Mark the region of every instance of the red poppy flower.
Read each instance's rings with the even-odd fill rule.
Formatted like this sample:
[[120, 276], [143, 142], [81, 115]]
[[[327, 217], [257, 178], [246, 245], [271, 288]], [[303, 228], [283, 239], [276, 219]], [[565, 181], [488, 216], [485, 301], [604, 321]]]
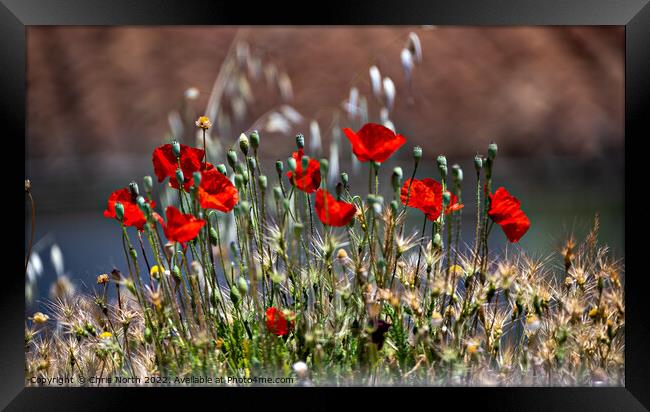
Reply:
[[509, 193], [505, 188], [501, 187], [495, 193], [489, 195], [490, 201], [490, 207], [488, 211], [488, 215], [495, 223], [499, 224], [510, 242], [515, 243], [526, 233], [530, 226], [530, 221], [520, 208], [520, 201]]
[[[166, 144], [154, 149], [152, 161], [153, 159], [154, 171], [160, 183], [166, 178], [170, 177], [170, 185], [178, 190], [179, 186], [176, 177], [176, 171], [178, 168], [178, 161], [173, 152], [171, 144]], [[202, 149], [193, 148], [186, 145], [180, 144], [180, 164], [184, 177], [184, 185], [185, 190], [189, 190], [192, 185], [190, 181], [193, 173], [204, 168], [202, 161], [204, 157], [205, 153]]]
[[342, 129], [352, 145], [354, 153], [359, 161], [363, 162], [372, 161], [383, 163], [401, 146], [406, 142], [405, 137], [395, 133], [388, 128], [378, 124], [371, 123], [367, 123], [356, 133], [352, 130], [348, 128]]
[[458, 203], [458, 197], [454, 194], [450, 192], [450, 203], [445, 210], [445, 214], [447, 215], [460, 210], [464, 207], [464, 204], [460, 203]]
[[300, 190], [307, 193], [312, 193], [317, 190], [320, 185], [321, 180], [320, 167], [320, 163], [314, 159], [310, 159], [308, 163], [307, 169], [303, 171], [302, 162], [302, 158], [305, 154], [302, 148], [297, 152], [293, 152], [292, 156], [296, 161], [295, 177], [292, 171], [287, 172], [287, 176], [292, 184], [296, 186]]
[[[118, 201], [124, 206], [124, 216], [122, 221], [125, 226], [131, 226], [135, 227], [139, 230], [143, 230], [146, 219], [144, 214], [140, 209], [137, 204], [135, 195], [134, 197], [129, 188], [123, 188], [114, 192], [109, 196], [107, 208], [104, 212], [104, 216], [108, 218], [116, 218], [115, 205]], [[152, 208], [155, 207], [155, 202], [151, 201], [149, 203]]]
[[207, 221], [199, 219], [190, 214], [183, 214], [178, 209], [173, 206], [167, 206], [166, 213], [167, 221], [163, 228], [165, 235], [169, 241], [183, 243], [193, 240]]
[[316, 193], [315, 198], [315, 208], [318, 216], [322, 223], [326, 225], [339, 227], [348, 225], [355, 215], [357, 209], [353, 204], [341, 201], [337, 201], [333, 196], [323, 189], [319, 189]]
[[[401, 189], [400, 199], [403, 204], [420, 210], [425, 214], [427, 219], [433, 221], [438, 219], [442, 211], [442, 185], [434, 179], [429, 178], [425, 178], [421, 180], [414, 178], [411, 184], [411, 179], [407, 179], [404, 183]], [[410, 195], [409, 192], [409, 184], [410, 186]]]
[[[218, 210], [226, 213], [232, 210], [239, 200], [239, 195], [237, 190], [230, 180], [213, 167], [210, 163], [207, 170], [201, 172], [201, 180], [198, 191], [199, 202], [203, 208], [207, 209], [209, 208]], [[191, 183], [193, 184], [193, 178]]]
[[282, 311], [274, 307], [269, 307], [266, 311], [266, 326], [268, 331], [278, 336], [283, 336], [288, 334], [290, 330], [294, 328], [294, 321], [288, 322]]

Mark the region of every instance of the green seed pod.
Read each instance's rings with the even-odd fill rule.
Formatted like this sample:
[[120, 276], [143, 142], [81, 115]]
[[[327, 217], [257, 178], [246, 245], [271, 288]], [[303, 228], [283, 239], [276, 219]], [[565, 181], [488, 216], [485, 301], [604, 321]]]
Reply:
[[276, 185], [273, 189], [274, 199], [275, 197], [276, 202], [279, 202], [284, 198], [283, 193], [281, 187], [277, 186]]
[[241, 210], [240, 211], [245, 214], [250, 210], [250, 203], [246, 201], [241, 201], [238, 206]]
[[152, 191], [153, 183], [152, 177], [147, 175], [148, 176], [144, 176], [143, 181], [144, 187], [146, 192], [148, 193]]
[[281, 175], [283, 173], [284, 169], [283, 163], [281, 160], [277, 160], [275, 164], [276, 169], [277, 173]]
[[176, 178], [180, 188], [181, 186], [182, 188], [184, 181], [184, 176], [182, 171], [180, 168], [176, 170]]
[[254, 149], [257, 149], [259, 147], [260, 143], [260, 138], [259, 134], [257, 130], [251, 132], [249, 136], [250, 141], [251, 145]]
[[122, 221], [124, 216], [124, 207], [122, 203], [120, 202], [116, 202], [114, 207], [117, 220]]
[[297, 166], [297, 164], [296, 160], [292, 157], [290, 158], [288, 158], [287, 163], [291, 171], [295, 171]]
[[328, 174], [329, 168], [329, 163], [328, 159], [324, 158], [320, 160], [320, 171], [322, 176], [326, 176]]
[[246, 172], [242, 163], [237, 163], [235, 166], [235, 173], [243, 175], [247, 173]]
[[137, 259], [138, 255], [136, 250], [132, 248], [129, 251], [131, 256], [133, 259]]
[[253, 157], [248, 157], [247, 159], [248, 167], [249, 167], [251, 171], [255, 171], [257, 168], [257, 163], [255, 158]]
[[180, 145], [178, 141], [174, 140], [172, 143], [172, 151], [174, 155], [177, 159], [180, 158], [181, 153], [181, 149]]
[[179, 267], [175, 265], [172, 270], [172, 274], [174, 279], [179, 282], [183, 279], [182, 278], [181, 271]]
[[245, 156], [248, 155], [249, 147], [249, 142], [248, 137], [244, 134], [242, 133], [239, 138], [239, 143], [240, 149]]
[[227, 176], [227, 170], [225, 165], [223, 164], [218, 164], [216, 168], [222, 175]]
[[238, 160], [237, 157], [237, 153], [233, 150], [232, 149], [227, 152], [227, 160], [230, 167], [234, 170]]
[[488, 146], [488, 159], [492, 161], [495, 159], [498, 151], [498, 147], [496, 143], [490, 143]]
[[268, 181], [267, 176], [263, 175], [260, 175], [258, 178], [259, 185], [261, 190], [264, 192], [266, 191], [268, 185]]
[[462, 183], [463, 179], [463, 172], [461, 168], [458, 164], [454, 164], [452, 167], [452, 174], [455, 180], [458, 184]]
[[129, 188], [132, 198], [137, 198], [138, 195], [139, 197], [139, 189], [137, 184], [135, 181], [131, 181], [129, 184]]
[[243, 277], [239, 277], [238, 282], [238, 288], [239, 292], [243, 295], [247, 294], [248, 290], [248, 285], [246, 281]]
[[217, 244], [218, 238], [218, 234], [215, 228], [213, 226], [211, 229], [210, 227], [209, 233], [210, 241], [213, 246], [216, 246]]
[[249, 177], [247, 173], [243, 173], [242, 176], [244, 185], [248, 184], [249, 180]]
[[296, 144], [299, 149], [300, 149], [304, 148], [305, 140], [304, 136], [300, 133], [296, 135]]
[[419, 161], [423, 154], [422, 149], [420, 146], [415, 146], [413, 150], [413, 156], [416, 161]]
[[238, 305], [241, 300], [241, 295], [238, 289], [238, 288], [231, 287], [230, 290], [230, 296], [231, 300], [234, 305]]
[[198, 188], [200, 186], [201, 180], [201, 176], [202, 178], [201, 172], [197, 171], [193, 173], [193, 176], [194, 186]]

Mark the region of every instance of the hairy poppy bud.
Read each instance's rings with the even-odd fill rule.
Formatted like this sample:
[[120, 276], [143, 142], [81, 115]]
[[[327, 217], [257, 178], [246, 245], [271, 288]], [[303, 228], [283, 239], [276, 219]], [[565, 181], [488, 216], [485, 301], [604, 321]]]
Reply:
[[261, 190], [264, 191], [266, 191], [268, 183], [268, 181], [267, 176], [263, 175], [260, 175], [258, 178], [259, 185]]
[[341, 180], [344, 186], [347, 187], [349, 182], [349, 177], [347, 173], [343, 172], [341, 174]]
[[299, 149], [305, 148], [304, 147], [305, 140], [303, 135], [301, 134], [297, 134], [296, 137], [296, 144]]
[[182, 276], [181, 271], [179, 267], [175, 265], [172, 270], [172, 275], [175, 280], [175, 281], [179, 282], [182, 281]]
[[237, 160], [237, 155], [235, 151], [231, 149], [227, 153], [227, 159], [228, 163], [233, 170], [235, 169], [235, 165], [237, 164], [238, 158]]
[[124, 216], [124, 207], [122, 203], [120, 202], [116, 202], [114, 207], [117, 220], [122, 221]]
[[235, 173], [244, 175], [245, 173], [244, 168], [242, 164], [243, 163], [237, 163], [235, 166]]
[[478, 173], [480, 173], [480, 170], [483, 166], [483, 160], [481, 156], [480, 155], [476, 155], [474, 159], [474, 165], [477, 172]]
[[216, 168], [222, 175], [226, 175], [227, 177], [227, 170], [225, 165], [223, 164], [218, 164]]
[[402, 167], [395, 167], [393, 171], [392, 178], [392, 182], [393, 188], [394, 190], [398, 190], [401, 186], [401, 181], [403, 176], [403, 172], [401, 168]]
[[283, 198], [283, 193], [281, 187], [277, 186], [276, 185], [273, 189], [274, 199], [275, 197], [276, 202], [278, 202], [282, 200]]
[[241, 213], [244, 214], [248, 213], [250, 209], [250, 203], [246, 201], [241, 201], [238, 206], [239, 206]]
[[148, 176], [144, 176], [143, 181], [144, 187], [146, 192], [148, 193], [152, 191], [153, 183], [152, 177], [147, 175]]
[[139, 189], [137, 184], [135, 181], [131, 181], [129, 184], [129, 188], [131, 195], [133, 199], [137, 198], [139, 195]]
[[255, 149], [257, 149], [259, 146], [260, 142], [260, 138], [259, 134], [257, 130], [255, 130], [249, 135], [251, 146]]
[[439, 168], [443, 166], [446, 167], [447, 167], [447, 160], [445, 156], [443, 155], [439, 155], [437, 158], [437, 163]]
[[166, 259], [171, 259], [174, 253], [175, 248], [175, 244], [173, 242], [169, 242], [167, 243], [166, 243], [163, 249], [166, 257], [168, 258]]
[[180, 168], [176, 170], [176, 178], [180, 188], [184, 187], [183, 186], [184, 180], [184, 176], [182, 171]]
[[498, 151], [498, 147], [496, 143], [490, 143], [488, 146], [488, 159], [492, 160], [493, 161], [494, 160], [496, 156]]
[[194, 186], [198, 188], [200, 186], [201, 180], [201, 173], [198, 171], [197, 171], [193, 173], [193, 176]]
[[417, 163], [418, 160], [419, 161], [422, 156], [422, 148], [419, 146], [415, 146], [413, 150], [413, 156]]
[[281, 160], [277, 160], [275, 164], [275, 167], [278, 174], [282, 174], [284, 170], [283, 162]]
[[458, 164], [454, 164], [452, 167], [452, 173], [456, 182], [459, 184], [463, 181], [463, 173], [461, 168]]
[[239, 143], [240, 149], [244, 155], [247, 155], [249, 150], [249, 142], [248, 137], [244, 134], [242, 133], [239, 138]]
[[241, 295], [238, 289], [233, 287], [231, 287], [230, 290], [230, 296], [231, 300], [234, 305], [238, 305], [241, 299]]
[[180, 145], [178, 141], [174, 140], [172, 143], [172, 151], [175, 157], [178, 158], [180, 157], [181, 153], [181, 149]]
[[234, 178], [235, 186], [240, 190], [243, 188], [244, 184], [244, 182], [243, 175], [236, 173]]
[[308, 166], [310, 159], [310, 157], [306, 155], [303, 155], [301, 159], [301, 166], [303, 170], [307, 170], [306, 169]]
[[136, 202], [138, 206], [145, 214], [147, 213], [146, 204], [144, 197], [140, 196], [138, 196], [136, 200]]
[[443, 204], [445, 207], [448, 206], [451, 200], [451, 194], [449, 191], [445, 191], [442, 195], [442, 200]]
[[329, 168], [329, 160], [324, 158], [320, 160], [320, 169], [321, 175], [326, 176], [328, 172]]
[[210, 227], [209, 233], [210, 241], [213, 246], [216, 246], [218, 242], [217, 243], [218, 238], [218, 234], [215, 228], [213, 226], [211, 229]]
[[442, 248], [442, 239], [439, 233], [437, 233], [434, 235], [433, 242], [434, 246], [439, 249]]
[[287, 160], [288, 167], [289, 166], [290, 171], [295, 171], [297, 166], [297, 164], [296, 160], [292, 157]]
[[248, 167], [249, 167], [251, 171], [255, 171], [257, 167], [257, 163], [254, 157], [248, 157], [247, 159]]
[[393, 214], [396, 214], [398, 210], [399, 206], [397, 200], [392, 200], [390, 203], [390, 207]]

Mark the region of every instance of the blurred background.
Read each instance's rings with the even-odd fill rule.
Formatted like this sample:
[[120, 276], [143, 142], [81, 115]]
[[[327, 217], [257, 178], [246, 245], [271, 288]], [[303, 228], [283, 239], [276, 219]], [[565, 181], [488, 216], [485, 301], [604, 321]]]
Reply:
[[[235, 143], [240, 133], [258, 129], [262, 137], [261, 154], [272, 185], [277, 182], [272, 163], [277, 159], [285, 160], [295, 148], [295, 133], [304, 133], [308, 155], [329, 158], [334, 174], [344, 170], [352, 175], [354, 192], [365, 194], [367, 167], [354, 162], [348, 141], [340, 132], [342, 126], [357, 129], [367, 121], [383, 123], [407, 137], [407, 143], [382, 168], [382, 185], [388, 189], [392, 167], [402, 165], [406, 176], [412, 169], [412, 147], [423, 146], [425, 163], [417, 176], [438, 178], [434, 158], [445, 153], [450, 164], [459, 163], [465, 171], [464, 241], [472, 242], [476, 177], [471, 161], [493, 141], [499, 145], [494, 184], [506, 186], [521, 202], [533, 225], [519, 245], [529, 254], [541, 257], [554, 254], [570, 232], [582, 237], [592, 225], [595, 214], [600, 216], [600, 241], [609, 245], [617, 257], [624, 258], [624, 31], [622, 27], [396, 27], [222, 27], [28, 27], [27, 32], [27, 138], [26, 167], [37, 206], [34, 264], [30, 265], [28, 299], [37, 300], [48, 296], [53, 279], [91, 289], [97, 275], [125, 265], [117, 223], [102, 216], [108, 194], [153, 173], [151, 154], [155, 147], [176, 138], [187, 144], [197, 145], [196, 117], [206, 113], [213, 121], [208, 148], [211, 163], [225, 162], [224, 151]], [[497, 227], [492, 235], [493, 248], [503, 248], [505, 238]], [[161, 206], [168, 192], [160, 184]], [[30, 228], [26, 210], [26, 234]]]

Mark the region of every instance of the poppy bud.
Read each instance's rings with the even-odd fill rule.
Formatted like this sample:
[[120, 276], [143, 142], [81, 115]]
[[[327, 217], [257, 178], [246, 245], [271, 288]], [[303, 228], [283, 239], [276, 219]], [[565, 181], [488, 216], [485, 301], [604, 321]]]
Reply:
[[246, 174], [243, 167], [242, 163], [237, 163], [234, 168], [236, 173], [239, 174], [243, 175]]
[[249, 180], [249, 175], [247, 173], [243, 173], [242, 176], [244, 185], [248, 184]]
[[150, 176], [144, 176], [143, 181], [144, 187], [146, 192], [148, 193], [152, 191], [153, 184], [152, 177]]
[[261, 190], [264, 191], [266, 191], [268, 183], [268, 181], [267, 176], [263, 175], [260, 175], [258, 178], [259, 185]]
[[250, 206], [249, 202], [245, 201], [241, 201], [238, 206], [240, 207], [241, 211], [241, 213], [248, 213]]
[[182, 171], [180, 168], [176, 170], [176, 178], [178, 183], [181, 189], [183, 186], [184, 180], [184, 176]]
[[281, 160], [277, 160], [275, 164], [276, 170], [278, 174], [282, 174], [284, 169], [283, 163]]
[[241, 295], [238, 289], [236, 288], [231, 288], [230, 291], [230, 296], [231, 300], [234, 305], [238, 305], [241, 299]]
[[326, 175], [327, 175], [329, 168], [329, 163], [328, 159], [324, 158], [320, 160], [320, 167], [321, 175], [325, 176]]
[[200, 186], [201, 180], [201, 172], [197, 171], [193, 173], [194, 186], [198, 188]]
[[139, 195], [139, 189], [137, 184], [135, 181], [131, 181], [129, 184], [129, 188], [131, 195], [133, 199], [137, 198]]
[[137, 257], [138, 255], [136, 250], [132, 248], [129, 251], [131, 256], [132, 256], [133, 259], [137, 259]]
[[172, 143], [172, 151], [174, 155], [177, 159], [180, 157], [181, 153], [181, 149], [180, 145], [178, 141], [174, 140]]
[[399, 206], [397, 200], [392, 200], [390, 203], [390, 207], [393, 214], [396, 214], [398, 210]]
[[401, 186], [401, 181], [403, 176], [403, 172], [401, 168], [402, 167], [395, 167], [393, 171], [392, 178], [392, 182], [393, 188], [394, 190], [398, 190]]
[[114, 207], [117, 220], [122, 221], [124, 216], [124, 207], [122, 203], [118, 202], [116, 202]]
[[238, 158], [237, 160], [237, 155], [235, 151], [231, 149], [231, 150], [228, 151], [227, 155], [227, 159], [228, 163], [233, 170], [235, 169], [235, 165], [237, 164]]
[[136, 200], [136, 202], [139, 208], [146, 214], [147, 210], [146, 207], [146, 203], [144, 197], [140, 196], [138, 196]]
[[301, 235], [304, 225], [301, 223], [295, 223], [294, 228], [294, 233], [295, 237], [299, 238]]
[[451, 194], [449, 191], [445, 191], [442, 195], [442, 199], [444, 207], [448, 206], [451, 200]]
[[292, 157], [287, 160], [288, 167], [289, 166], [290, 171], [295, 171], [297, 166], [297, 164], [296, 160]]
[[305, 155], [301, 157], [301, 166], [304, 171], [308, 166], [310, 160], [309, 156]]
[[218, 234], [215, 228], [211, 227], [209, 233], [210, 241], [213, 246], [217, 246]]
[[347, 187], [349, 182], [349, 177], [347, 173], [343, 172], [341, 174], [341, 180], [344, 186]]
[[439, 155], [437, 158], [437, 163], [439, 168], [443, 167], [443, 165], [446, 169], [447, 165], [447, 160], [445, 156], [443, 155]]
[[260, 141], [260, 137], [257, 130], [256, 130], [252, 132], [251, 133], [249, 136], [251, 144], [251, 146], [255, 149], [257, 149], [259, 147]]
[[171, 259], [174, 253], [175, 245], [173, 242], [169, 242], [167, 243], [166, 243], [163, 249], [164, 249], [165, 257], [166, 255], [167, 259]]
[[244, 184], [244, 180], [242, 175], [240, 174], [235, 174], [234, 180], [236, 188], [240, 190], [243, 188]]
[[498, 147], [496, 143], [490, 143], [488, 146], [488, 159], [492, 160], [493, 161], [494, 160], [496, 156], [498, 151]]
[[249, 142], [248, 137], [244, 134], [242, 133], [239, 138], [239, 143], [240, 149], [244, 155], [247, 155], [249, 150]]
[[439, 249], [442, 248], [442, 239], [439, 233], [437, 233], [434, 235], [433, 242], [434, 246]]
[[413, 150], [413, 156], [417, 163], [419, 161], [422, 156], [422, 148], [419, 146], [415, 146]]
[[226, 175], [227, 177], [227, 170], [225, 165], [223, 164], [218, 164], [216, 168], [222, 175]]
[[461, 168], [458, 164], [454, 164], [452, 167], [452, 173], [456, 182], [459, 184], [463, 181], [463, 173]]
[[273, 190], [274, 197], [277, 203], [283, 199], [283, 193], [281, 187], [277, 186], [275, 186]]
[[182, 281], [182, 277], [180, 268], [179, 267], [175, 265], [172, 270], [172, 275], [174, 279], [178, 282]]
[[480, 173], [480, 170], [483, 166], [483, 160], [481, 156], [480, 155], [476, 155], [474, 161], [474, 165], [477, 172], [478, 173]]
[[300, 149], [304, 148], [304, 136], [301, 134], [297, 134], [296, 137], [296, 143], [298, 148]]
[[251, 170], [251, 171], [255, 171], [257, 167], [257, 163], [254, 157], [249, 157], [247, 158], [248, 166]]
[[375, 171], [375, 172], [378, 171], [381, 165], [381, 163], [379, 162], [373, 161], [372, 164]]

